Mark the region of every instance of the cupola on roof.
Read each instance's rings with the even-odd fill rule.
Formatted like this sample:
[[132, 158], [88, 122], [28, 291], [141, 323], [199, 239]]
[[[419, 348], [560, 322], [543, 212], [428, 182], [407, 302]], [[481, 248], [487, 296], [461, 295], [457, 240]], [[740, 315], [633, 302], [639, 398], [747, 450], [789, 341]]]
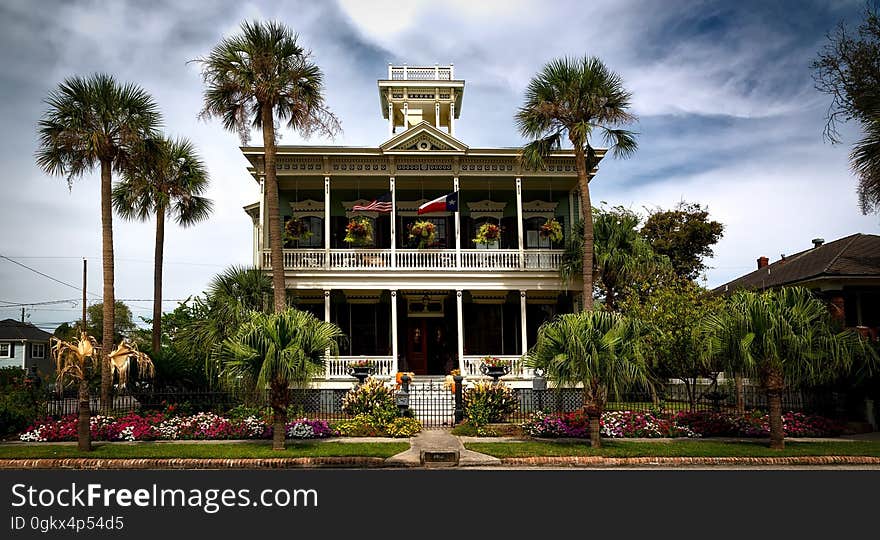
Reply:
[[378, 80], [379, 95], [383, 117], [389, 121], [388, 133], [390, 137], [400, 130], [406, 130], [424, 121], [437, 128], [444, 130], [454, 137], [454, 121], [459, 118], [465, 81], [454, 79], [453, 63], [446, 66], [409, 66], [405, 64], [397, 66], [389, 64], [387, 78]]

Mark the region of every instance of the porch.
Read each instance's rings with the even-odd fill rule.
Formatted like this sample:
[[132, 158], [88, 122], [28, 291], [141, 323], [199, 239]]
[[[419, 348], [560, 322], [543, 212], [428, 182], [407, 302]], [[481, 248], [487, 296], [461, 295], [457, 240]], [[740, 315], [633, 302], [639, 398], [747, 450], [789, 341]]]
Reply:
[[466, 378], [485, 378], [480, 371], [481, 357], [492, 356], [510, 361], [510, 373], [503, 378], [512, 384], [528, 386], [534, 373], [523, 362], [523, 354], [535, 343], [539, 326], [557, 314], [574, 311], [574, 297], [569, 291], [515, 290], [396, 290], [347, 290], [290, 290], [296, 306], [341, 327], [348, 339], [340, 345], [339, 355], [326, 358], [323, 375], [315, 386], [329, 388], [349, 386], [354, 379], [349, 373], [350, 364], [368, 359], [374, 369], [374, 376], [391, 380], [398, 371], [412, 372], [419, 377], [443, 377], [458, 368]]

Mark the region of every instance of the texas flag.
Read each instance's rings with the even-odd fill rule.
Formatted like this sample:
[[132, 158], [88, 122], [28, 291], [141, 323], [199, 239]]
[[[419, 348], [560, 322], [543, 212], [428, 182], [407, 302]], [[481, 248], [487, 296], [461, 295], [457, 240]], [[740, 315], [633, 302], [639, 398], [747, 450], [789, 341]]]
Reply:
[[458, 212], [458, 192], [456, 191], [427, 202], [418, 207], [418, 211], [417, 212], [419, 215], [427, 213], [440, 212]]

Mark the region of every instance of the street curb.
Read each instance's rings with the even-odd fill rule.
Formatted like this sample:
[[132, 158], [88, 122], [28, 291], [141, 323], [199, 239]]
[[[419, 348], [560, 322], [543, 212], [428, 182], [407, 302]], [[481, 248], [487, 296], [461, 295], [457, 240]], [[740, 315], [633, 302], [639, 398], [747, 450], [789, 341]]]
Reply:
[[127, 469], [135, 470], [142, 469], [269, 469], [292, 468], [374, 468], [386, 466], [384, 457], [339, 457], [259, 458], [234, 458], [226, 459], [204, 458], [179, 458], [119, 459], [91, 458], [49, 458], [27, 459], [0, 459], [0, 470], [23, 469]]
[[615, 467], [640, 466], [683, 466], [706, 465], [729, 465], [752, 466], [769, 465], [773, 466], [788, 465], [880, 465], [880, 457], [862, 456], [803, 456], [781, 457], [633, 457], [617, 458], [597, 456], [544, 456], [540, 457], [501, 458], [502, 465], [530, 466]]

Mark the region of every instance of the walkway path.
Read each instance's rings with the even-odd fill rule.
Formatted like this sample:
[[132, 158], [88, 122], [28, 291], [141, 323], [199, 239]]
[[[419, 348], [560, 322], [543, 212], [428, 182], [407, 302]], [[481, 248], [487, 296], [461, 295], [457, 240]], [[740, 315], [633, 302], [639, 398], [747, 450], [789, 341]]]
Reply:
[[496, 466], [501, 465], [501, 460], [495, 457], [465, 449], [460, 439], [445, 429], [424, 429], [412, 439], [410, 449], [386, 459], [386, 465], [409, 467], [454, 466], [466, 467], [485, 466]]

